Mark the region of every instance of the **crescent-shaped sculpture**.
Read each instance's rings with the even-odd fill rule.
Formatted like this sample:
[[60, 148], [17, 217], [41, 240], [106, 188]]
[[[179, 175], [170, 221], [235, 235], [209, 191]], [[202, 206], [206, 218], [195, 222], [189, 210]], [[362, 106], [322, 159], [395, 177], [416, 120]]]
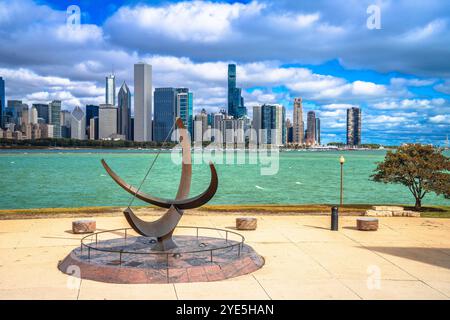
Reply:
[[202, 193], [195, 197], [187, 198], [189, 194], [192, 174], [191, 153], [191, 146], [189, 137], [181, 119], [177, 117], [176, 124], [182, 149], [182, 172], [177, 194], [175, 200], [159, 198], [142, 192], [137, 188], [127, 183], [116, 174], [108, 165], [103, 158], [101, 161], [102, 165], [114, 181], [125, 190], [137, 198], [146, 202], [160, 207], [169, 209], [163, 216], [155, 221], [149, 222], [143, 220], [136, 216], [129, 206], [124, 212], [124, 215], [131, 227], [140, 235], [157, 239], [155, 246], [151, 249], [156, 250], [163, 251], [177, 247], [176, 243], [172, 240], [172, 234], [183, 214], [183, 210], [196, 208], [208, 202], [214, 195], [217, 190], [218, 184], [218, 179], [216, 170], [214, 164], [210, 162], [211, 180], [208, 188]]

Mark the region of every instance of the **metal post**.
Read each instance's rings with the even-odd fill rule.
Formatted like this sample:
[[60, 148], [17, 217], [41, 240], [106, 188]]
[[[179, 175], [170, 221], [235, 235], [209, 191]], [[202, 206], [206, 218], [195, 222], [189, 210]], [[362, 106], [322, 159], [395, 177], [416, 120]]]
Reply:
[[120, 250], [119, 255], [119, 264], [121, 267], [122, 261], [122, 250]]
[[213, 263], [213, 252], [211, 249], [210, 254], [210, 262]]
[[95, 234], [96, 240], [96, 247], [98, 243], [98, 234], [97, 233]]
[[228, 231], [226, 231], [226, 242], [228, 242]]
[[338, 209], [335, 205], [331, 210], [331, 230], [334, 231], [338, 231]]
[[125, 229], [125, 237], [124, 237], [126, 241], [127, 237], [127, 229]]
[[88, 260], [90, 260], [90, 247], [88, 247]]
[[343, 164], [341, 161], [340, 166], [341, 164], [340, 177], [340, 207], [344, 206], [343, 205]]
[[240, 256], [241, 248], [240, 244], [239, 246], [238, 244], [238, 256]]

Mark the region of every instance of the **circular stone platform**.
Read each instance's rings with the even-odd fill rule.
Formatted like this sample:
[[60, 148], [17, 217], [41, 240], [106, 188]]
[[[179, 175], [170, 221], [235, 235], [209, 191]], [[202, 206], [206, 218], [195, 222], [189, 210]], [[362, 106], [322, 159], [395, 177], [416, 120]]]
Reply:
[[[164, 252], [152, 251], [151, 247], [155, 244], [155, 239], [139, 236], [126, 236], [125, 229], [111, 231], [117, 238], [106, 240], [97, 240], [100, 233], [87, 236], [82, 241], [82, 246], [75, 249], [58, 265], [59, 270], [70, 275], [78, 276], [84, 279], [113, 283], [172, 283], [217, 281], [235, 277], [253, 272], [260, 268], [264, 265], [264, 259], [255, 252], [252, 247], [244, 244], [243, 237], [236, 233], [227, 230], [213, 229], [226, 234], [224, 238], [190, 235], [176, 235], [172, 237], [179, 247]], [[242, 241], [228, 239], [231, 234], [242, 237]], [[74, 272], [75, 268], [79, 267], [79, 272]]]

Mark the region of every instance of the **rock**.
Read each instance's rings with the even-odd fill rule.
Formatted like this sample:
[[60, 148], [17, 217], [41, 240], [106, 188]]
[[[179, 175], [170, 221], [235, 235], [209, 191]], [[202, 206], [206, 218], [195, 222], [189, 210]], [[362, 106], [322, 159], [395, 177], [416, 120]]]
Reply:
[[78, 220], [72, 222], [72, 229], [73, 233], [78, 234], [88, 233], [92, 233], [95, 232], [96, 228], [96, 221], [92, 220]]
[[420, 217], [420, 212], [412, 211], [404, 211], [403, 214], [403, 216], [412, 217]]
[[236, 229], [239, 230], [255, 230], [257, 227], [257, 219], [252, 217], [238, 217], [240, 218], [236, 218]]
[[399, 212], [404, 211], [404, 209], [403, 207], [395, 206], [372, 206], [372, 209], [378, 211], [394, 211]]
[[376, 218], [357, 218], [357, 229], [363, 231], [376, 231], [378, 228], [378, 219]]
[[384, 217], [390, 217], [394, 214], [393, 213], [392, 211], [385, 211], [371, 210], [367, 210], [365, 214], [366, 216], [377, 217], [381, 216]]

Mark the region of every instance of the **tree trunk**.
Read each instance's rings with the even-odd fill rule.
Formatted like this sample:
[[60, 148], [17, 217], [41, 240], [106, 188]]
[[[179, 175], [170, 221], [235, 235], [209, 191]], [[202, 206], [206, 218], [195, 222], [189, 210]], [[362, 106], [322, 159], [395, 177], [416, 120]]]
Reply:
[[415, 210], [420, 210], [421, 208], [421, 199], [417, 197], [416, 199], [415, 206]]

